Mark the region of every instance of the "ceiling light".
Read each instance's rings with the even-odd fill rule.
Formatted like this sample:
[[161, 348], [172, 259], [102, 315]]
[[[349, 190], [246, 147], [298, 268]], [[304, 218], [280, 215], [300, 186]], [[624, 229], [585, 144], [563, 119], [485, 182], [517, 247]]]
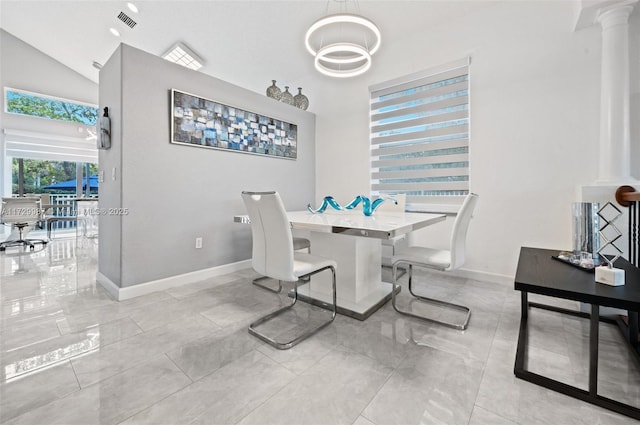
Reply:
[[120, 32], [116, 29], [112, 27], [111, 29], [110, 27], [110, 31], [114, 36], [118, 37], [120, 36]]
[[130, 2], [128, 2], [127, 5], [128, 9], [135, 13], [138, 13], [139, 11], [136, 5]]
[[170, 49], [162, 55], [163, 58], [170, 61], [194, 70], [198, 70], [203, 66], [204, 62], [200, 57], [185, 45], [179, 41]]
[[[343, 12], [330, 14], [316, 21], [310, 26], [305, 35], [305, 45], [310, 54], [315, 57], [314, 63], [317, 70], [325, 75], [344, 78], [359, 75], [367, 71], [371, 66], [371, 56], [377, 52], [381, 43], [381, 33], [377, 26], [371, 20], [356, 14]], [[346, 7], [347, 1], [335, 0], [342, 4], [342, 9]]]
[[[366, 49], [356, 44], [342, 43], [338, 43], [322, 47], [316, 54], [314, 64], [317, 70], [322, 73], [329, 76], [342, 78], [360, 75], [366, 72], [371, 66], [371, 55]], [[343, 59], [332, 57], [337, 53], [352, 53], [355, 55], [347, 56]], [[347, 67], [343, 67], [346, 63]]]

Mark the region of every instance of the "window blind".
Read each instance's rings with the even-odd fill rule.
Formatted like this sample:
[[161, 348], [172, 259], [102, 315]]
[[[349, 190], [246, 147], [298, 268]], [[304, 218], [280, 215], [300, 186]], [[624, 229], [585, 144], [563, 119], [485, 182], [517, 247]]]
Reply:
[[95, 140], [89, 140], [79, 137], [72, 137], [17, 130], [5, 129], [4, 134], [6, 156], [29, 159], [41, 159], [57, 161], [83, 162], [98, 163], [98, 150], [96, 146]]
[[380, 196], [401, 193], [406, 193], [408, 204], [448, 204], [459, 203], [469, 191], [469, 58], [444, 66], [370, 87], [371, 193]]

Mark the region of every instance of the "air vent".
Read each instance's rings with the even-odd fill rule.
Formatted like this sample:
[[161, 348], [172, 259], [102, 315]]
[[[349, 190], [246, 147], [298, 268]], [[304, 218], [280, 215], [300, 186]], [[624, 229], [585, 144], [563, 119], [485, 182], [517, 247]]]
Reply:
[[134, 28], [137, 24], [137, 22], [132, 19], [125, 13], [121, 11], [119, 15], [118, 14], [118, 19], [119, 19], [131, 28]]

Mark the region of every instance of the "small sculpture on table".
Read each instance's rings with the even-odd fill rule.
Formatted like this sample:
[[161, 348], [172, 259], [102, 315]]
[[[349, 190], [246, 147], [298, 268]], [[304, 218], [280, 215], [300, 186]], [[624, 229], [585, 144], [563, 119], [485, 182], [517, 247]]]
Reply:
[[358, 195], [347, 205], [343, 207], [331, 196], [325, 196], [320, 207], [314, 210], [309, 203], [307, 207], [312, 214], [323, 213], [329, 205], [330, 206], [337, 211], [345, 210], [349, 210], [353, 209], [362, 202], [363, 206], [363, 212], [365, 216], [371, 216], [380, 205], [386, 200], [390, 201], [397, 204], [397, 200], [393, 198], [378, 198], [372, 202], [367, 196], [362, 195]]

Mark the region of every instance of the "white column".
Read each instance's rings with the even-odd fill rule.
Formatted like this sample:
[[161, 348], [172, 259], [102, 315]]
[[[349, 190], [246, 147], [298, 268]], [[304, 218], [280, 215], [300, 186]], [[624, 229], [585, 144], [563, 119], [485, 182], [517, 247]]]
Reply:
[[618, 183], [630, 181], [630, 113], [629, 100], [630, 94], [629, 71], [629, 50], [628, 19], [634, 5], [622, 4], [605, 9], [599, 13], [597, 20], [602, 28], [601, 93], [599, 171], [598, 183]]

